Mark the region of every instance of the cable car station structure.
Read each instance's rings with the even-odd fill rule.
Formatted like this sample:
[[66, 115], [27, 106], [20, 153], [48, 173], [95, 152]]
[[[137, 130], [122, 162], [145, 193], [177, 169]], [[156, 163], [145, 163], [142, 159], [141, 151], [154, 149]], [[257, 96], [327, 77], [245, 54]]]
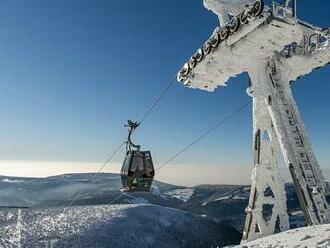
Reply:
[[325, 194], [326, 184], [310, 143], [290, 87], [291, 83], [300, 77], [310, 73], [315, 69], [327, 65], [330, 60], [330, 34], [329, 29], [322, 29], [297, 19], [296, 1], [288, 0], [281, 3], [275, 2], [269, 7], [265, 6], [262, 0], [253, 1], [243, 0], [204, 0], [204, 6], [218, 15], [220, 24], [203, 46], [189, 60], [178, 73], [178, 80], [188, 87], [213, 92], [218, 86], [226, 86], [226, 82], [232, 77], [247, 72], [251, 83], [246, 92], [253, 98], [253, 134], [254, 166], [252, 174], [252, 185], [243, 236], [243, 242], [259, 238], [289, 229], [289, 219], [286, 206], [286, 199], [285, 186], [278, 169], [277, 158], [281, 151], [292, 178], [307, 225], [316, 225], [330, 222], [329, 207], [326, 201]]

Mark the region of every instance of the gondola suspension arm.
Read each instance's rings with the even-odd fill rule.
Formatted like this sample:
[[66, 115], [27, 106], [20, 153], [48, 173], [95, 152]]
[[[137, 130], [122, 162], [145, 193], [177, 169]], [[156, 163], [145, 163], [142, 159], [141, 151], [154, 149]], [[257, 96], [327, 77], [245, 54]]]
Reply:
[[126, 143], [126, 149], [127, 151], [131, 151], [132, 149], [132, 147], [138, 150], [139, 152], [140, 148], [140, 145], [136, 145], [132, 142], [131, 137], [134, 131], [139, 127], [140, 123], [134, 122], [130, 120], [128, 120], [127, 125], [126, 123], [125, 127], [128, 127], [128, 137]]

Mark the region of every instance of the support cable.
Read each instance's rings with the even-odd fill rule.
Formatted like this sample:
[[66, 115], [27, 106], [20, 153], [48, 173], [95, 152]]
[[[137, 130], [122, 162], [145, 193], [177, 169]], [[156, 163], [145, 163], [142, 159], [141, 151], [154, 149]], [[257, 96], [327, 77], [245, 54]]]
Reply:
[[249, 100], [241, 106], [236, 110], [226, 117], [220, 121], [214, 126], [213, 127], [206, 131], [200, 136], [192, 142], [186, 146], [173, 156], [162, 164], [155, 170], [156, 172], [158, 171], [167, 165], [173, 160], [182, 154], [194, 145], [200, 141], [218, 128], [224, 124], [231, 119], [248, 106], [251, 102], [251, 100]]
[[151, 106], [143, 116], [139, 122], [139, 127], [144, 122], [157, 106], [161, 100], [166, 94], [169, 90], [174, 84], [176, 81], [177, 80], [172, 80], [163, 90], [160, 95], [159, 95]]
[[121, 149], [126, 143], [126, 141], [125, 141], [121, 143], [117, 148], [111, 155], [101, 166], [97, 172], [93, 174], [88, 182], [88, 184], [83, 187], [77, 192], [75, 196], [66, 207], [72, 206], [78, 199], [87, 187], [94, 183], [95, 180], [100, 173], [102, 173], [103, 169], [109, 164], [114, 157]]
[[121, 197], [125, 195], [125, 193], [121, 193], [120, 195], [115, 198], [110, 202], [106, 205], [112, 205], [113, 204], [121, 198]]

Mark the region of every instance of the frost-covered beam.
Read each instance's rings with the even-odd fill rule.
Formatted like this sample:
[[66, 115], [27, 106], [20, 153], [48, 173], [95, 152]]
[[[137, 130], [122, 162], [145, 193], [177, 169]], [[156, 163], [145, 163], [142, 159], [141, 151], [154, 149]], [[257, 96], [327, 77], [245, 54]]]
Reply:
[[278, 138], [266, 105], [265, 96], [258, 94], [258, 91], [251, 90], [250, 94], [255, 95], [253, 102], [253, 120], [254, 140], [253, 144], [254, 156], [254, 166], [252, 174], [252, 179], [251, 192], [248, 206], [246, 210], [247, 215], [243, 235], [243, 242], [253, 240], [279, 232], [285, 231], [290, 228], [286, 204], [286, 198], [285, 185], [279, 170], [278, 165], [277, 158], [280, 152]]
[[229, 78], [234, 77], [244, 72], [249, 71], [251, 65], [264, 61], [273, 55], [275, 51], [281, 52], [285, 46], [294, 42], [300, 43], [303, 38], [303, 31], [292, 21], [283, 20], [274, 17], [268, 9], [263, 7], [263, 3], [257, 0], [252, 6], [244, 10], [225, 25], [216, 28], [212, 35], [205, 43], [188, 61], [178, 73], [178, 80], [182, 82], [189, 87], [212, 91], [219, 86], [225, 86]]
[[219, 20], [221, 26], [230, 21], [230, 15], [233, 16], [237, 15], [246, 8], [250, 6], [253, 2], [253, 0], [204, 0], [203, 2], [205, 7], [210, 10], [218, 16]]
[[[327, 64], [330, 62], [330, 33], [329, 29], [323, 29], [294, 18], [287, 18], [276, 16], [266, 7], [261, 11], [251, 5], [253, 7], [246, 8], [242, 11], [227, 24], [217, 27], [211, 36], [205, 43], [188, 61], [178, 73], [178, 81], [182, 82], [188, 87], [200, 89], [208, 91], [213, 91], [220, 86], [226, 86], [227, 81], [231, 78], [250, 70], [251, 65], [262, 63], [265, 59], [270, 58], [276, 52], [281, 54], [281, 63], [283, 63], [283, 67], [287, 68], [287, 73], [283, 72], [286, 81], [293, 81], [302, 76], [308, 74], [314, 70]], [[206, 5], [210, 8], [211, 4], [220, 4], [222, 0], [204, 0]], [[226, 7], [221, 8], [213, 7], [214, 12], [226, 9]], [[237, 7], [236, 12], [242, 9]], [[288, 47], [292, 50], [287, 51]]]

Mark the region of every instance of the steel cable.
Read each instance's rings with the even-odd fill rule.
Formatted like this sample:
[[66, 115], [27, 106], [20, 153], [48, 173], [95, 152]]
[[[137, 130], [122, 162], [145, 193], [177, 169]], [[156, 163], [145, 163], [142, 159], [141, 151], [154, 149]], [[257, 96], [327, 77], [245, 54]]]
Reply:
[[211, 128], [206, 131], [200, 136], [192, 142], [186, 146], [173, 156], [162, 164], [155, 170], [156, 172], [163, 168], [164, 167], [170, 162], [179, 156], [190, 148], [197, 143], [214, 131], [235, 116], [244, 109], [251, 103], [251, 100], [249, 100], [241, 106], [236, 110], [226, 117], [220, 121], [215, 125]]
[[121, 149], [126, 142], [127, 141], [125, 141], [121, 143], [117, 148], [111, 155], [102, 165], [97, 172], [93, 174], [88, 182], [88, 184], [86, 185], [77, 192], [74, 197], [66, 207], [72, 206], [78, 199], [87, 187], [88, 187], [92, 184], [93, 184], [98, 175], [102, 172], [105, 167], [109, 164], [114, 157]]

